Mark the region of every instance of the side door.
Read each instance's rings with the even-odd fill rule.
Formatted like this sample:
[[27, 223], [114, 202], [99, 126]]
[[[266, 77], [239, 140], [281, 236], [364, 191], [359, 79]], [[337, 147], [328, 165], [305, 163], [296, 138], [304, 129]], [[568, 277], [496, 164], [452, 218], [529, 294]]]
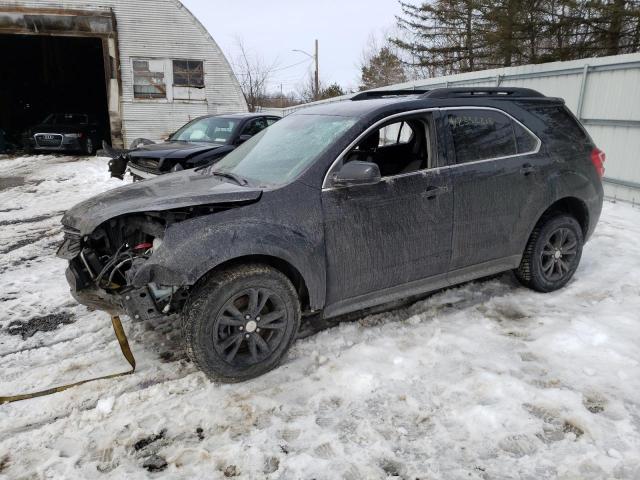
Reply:
[[[431, 277], [446, 277], [451, 251], [451, 235], [453, 212], [453, 199], [447, 168], [440, 168], [442, 140], [437, 138], [439, 115], [437, 111], [391, 121], [373, 131], [363, 134], [357, 146], [345, 154], [329, 172], [322, 194], [327, 265], [327, 316], [347, 312], [354, 304], [358, 308], [374, 305], [419, 292], [413, 290], [422, 290], [422, 280]], [[377, 164], [383, 175], [379, 182], [365, 185], [338, 186], [331, 183], [332, 171], [353, 160], [369, 161]]]
[[453, 277], [456, 271], [467, 267], [486, 268], [486, 273], [512, 268], [518, 265], [524, 244], [529, 234], [526, 230], [540, 203], [538, 197], [544, 193], [544, 168], [548, 161], [547, 156], [540, 152], [540, 140], [522, 124], [500, 110], [482, 107], [443, 109], [446, 128], [449, 134], [448, 153], [454, 200], [453, 231], [451, 268]]

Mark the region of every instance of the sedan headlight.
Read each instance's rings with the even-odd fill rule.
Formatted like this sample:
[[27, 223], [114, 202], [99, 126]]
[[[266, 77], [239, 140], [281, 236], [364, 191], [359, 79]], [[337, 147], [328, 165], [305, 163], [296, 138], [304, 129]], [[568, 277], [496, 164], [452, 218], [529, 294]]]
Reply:
[[83, 134], [81, 133], [68, 133], [63, 135], [67, 138], [82, 138]]

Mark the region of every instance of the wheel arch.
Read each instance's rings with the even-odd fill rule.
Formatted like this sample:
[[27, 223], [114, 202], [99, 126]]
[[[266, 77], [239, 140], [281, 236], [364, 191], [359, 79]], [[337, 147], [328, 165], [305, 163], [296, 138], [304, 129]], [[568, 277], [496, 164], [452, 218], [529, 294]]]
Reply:
[[299, 270], [292, 264], [288, 261], [273, 255], [259, 254], [249, 254], [228, 259], [214, 266], [201, 276], [194, 285], [196, 285], [204, 281], [212, 275], [222, 270], [248, 264], [265, 264], [284, 274], [292, 283], [298, 294], [300, 301], [300, 306], [302, 311], [311, 309], [311, 304], [309, 290], [306, 280]]
[[567, 196], [553, 202], [550, 206], [539, 215], [538, 218], [531, 231], [544, 219], [561, 214], [568, 214], [574, 216], [580, 225], [585, 240], [589, 231], [590, 223], [589, 210], [586, 203], [582, 200], [573, 196]]

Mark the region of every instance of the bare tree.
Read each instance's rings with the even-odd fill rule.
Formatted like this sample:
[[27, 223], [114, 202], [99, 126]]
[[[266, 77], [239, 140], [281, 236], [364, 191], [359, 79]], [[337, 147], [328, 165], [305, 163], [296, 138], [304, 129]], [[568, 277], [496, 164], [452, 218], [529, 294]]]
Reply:
[[267, 95], [267, 87], [272, 74], [278, 63], [267, 64], [263, 59], [249, 52], [241, 38], [236, 38], [236, 46], [238, 53], [233, 63], [234, 69], [247, 103], [250, 112], [254, 112]]

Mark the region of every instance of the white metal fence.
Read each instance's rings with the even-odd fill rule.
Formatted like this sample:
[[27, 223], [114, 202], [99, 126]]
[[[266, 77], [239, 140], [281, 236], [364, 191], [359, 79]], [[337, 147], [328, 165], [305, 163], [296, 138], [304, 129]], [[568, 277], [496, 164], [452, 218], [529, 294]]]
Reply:
[[[564, 98], [567, 105], [585, 126], [598, 146], [607, 154], [605, 181], [605, 192], [607, 196], [640, 204], [640, 53], [497, 69], [413, 81], [400, 84], [391, 85], [382, 89], [409, 89], [472, 86], [501, 86], [533, 88], [548, 96]], [[338, 101], [349, 99], [352, 94], [328, 100], [282, 109], [268, 109], [274, 113], [285, 115], [314, 104]]]

